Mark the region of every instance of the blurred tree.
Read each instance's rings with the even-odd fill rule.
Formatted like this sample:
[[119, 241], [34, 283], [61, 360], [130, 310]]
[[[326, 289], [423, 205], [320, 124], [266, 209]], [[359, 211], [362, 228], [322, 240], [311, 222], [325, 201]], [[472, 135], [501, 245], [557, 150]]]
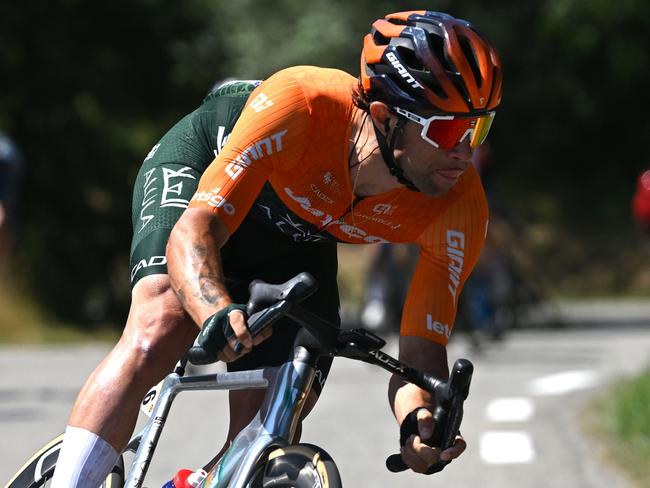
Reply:
[[[280, 68], [297, 64], [333, 66], [358, 74], [361, 42], [372, 21], [390, 11], [427, 7], [472, 20], [499, 47], [505, 67], [505, 96], [491, 136], [495, 165], [497, 198], [531, 231], [538, 255], [548, 259], [551, 274], [582, 273], [600, 263], [604, 271], [621, 253], [617, 241], [629, 225], [629, 203], [636, 175], [648, 161], [644, 142], [650, 138], [650, 123], [645, 115], [650, 45], [650, 4], [644, 0], [535, 0], [525, 3], [513, 0], [412, 2], [380, 0], [276, 0], [207, 1], [119, 0], [101, 3], [71, 0], [2, 3], [0, 7], [0, 127], [10, 133], [24, 150], [29, 170], [25, 186], [22, 237], [16, 246], [18, 279], [55, 312], [66, 317], [84, 321], [122, 320], [128, 303], [128, 263], [131, 186], [141, 160], [153, 144], [177, 118], [193, 109], [214, 80], [228, 76], [264, 78]], [[602, 292], [625, 288], [625, 266], [609, 271], [620, 278], [598, 282], [588, 279], [587, 287]]]
[[20, 276], [31, 292], [58, 314], [68, 318], [94, 321], [123, 318], [128, 299], [127, 273], [130, 226], [130, 192], [135, 170], [153, 142], [180, 113], [197, 102], [215, 75], [220, 49], [211, 45], [212, 58], [203, 58], [191, 74], [182, 68], [183, 56], [208, 28], [203, 2], [116, 1], [99, 3], [69, 0], [56, 2], [36, 1], [23, 4], [3, 2], [0, 18], [0, 125], [12, 133], [25, 152], [28, 168], [25, 185], [22, 236], [17, 246]]

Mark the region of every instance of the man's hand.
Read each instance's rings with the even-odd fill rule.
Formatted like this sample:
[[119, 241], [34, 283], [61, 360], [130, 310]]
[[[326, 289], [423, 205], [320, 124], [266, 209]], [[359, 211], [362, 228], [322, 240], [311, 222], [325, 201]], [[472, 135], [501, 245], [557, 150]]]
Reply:
[[460, 456], [466, 450], [466, 444], [463, 438], [459, 435], [455, 438], [454, 445], [441, 453], [439, 448], [430, 447], [424, 442], [432, 437], [434, 428], [434, 422], [432, 412], [426, 408], [420, 408], [416, 413], [417, 421], [418, 435], [411, 435], [407, 440], [405, 444], [400, 451], [402, 457], [406, 465], [414, 471], [420, 473], [426, 473], [430, 467], [440, 461], [450, 461]]
[[[245, 305], [231, 304], [209, 317], [205, 322], [197, 340], [201, 347], [212, 356], [224, 362], [231, 362], [248, 353], [252, 348], [267, 339], [271, 334], [271, 329], [265, 329], [252, 338], [247, 325], [245, 310]], [[238, 342], [242, 346], [239, 351], [235, 350]]]

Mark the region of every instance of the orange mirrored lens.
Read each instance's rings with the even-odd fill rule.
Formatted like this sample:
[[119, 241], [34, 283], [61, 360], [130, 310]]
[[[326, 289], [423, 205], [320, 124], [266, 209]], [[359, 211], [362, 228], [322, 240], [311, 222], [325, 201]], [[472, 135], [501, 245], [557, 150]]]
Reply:
[[472, 135], [470, 141], [470, 147], [475, 148], [482, 144], [486, 139], [490, 129], [496, 112], [492, 112], [488, 114], [477, 118], [475, 126], [473, 129]]

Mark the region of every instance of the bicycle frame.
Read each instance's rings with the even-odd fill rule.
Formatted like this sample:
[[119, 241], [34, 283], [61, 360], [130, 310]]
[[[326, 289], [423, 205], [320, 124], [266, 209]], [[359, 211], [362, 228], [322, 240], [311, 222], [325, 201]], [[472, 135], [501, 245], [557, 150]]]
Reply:
[[[267, 388], [262, 404], [255, 417], [237, 436], [217, 465], [208, 474], [201, 486], [205, 488], [246, 488], [272, 449], [292, 444], [305, 401], [315, 378], [317, 360], [321, 357], [344, 357], [374, 365], [427, 391], [435, 401], [435, 429], [430, 444], [443, 450], [451, 446], [459, 430], [463, 415], [463, 403], [469, 394], [473, 365], [466, 359], [456, 359], [447, 382], [413, 368], [381, 351], [387, 342], [363, 328], [342, 330], [297, 304], [315, 291], [316, 282], [308, 273], [301, 273], [284, 284], [272, 285], [258, 281], [251, 283], [251, 298], [248, 305], [248, 325], [253, 335], [284, 315], [308, 330], [311, 338], [302, 337], [294, 343], [293, 357], [279, 366], [247, 371], [185, 376], [185, 367], [188, 361], [198, 364], [209, 364], [215, 359], [200, 346], [191, 346], [186, 356], [166, 378], [146, 395], [142, 404], [149, 418], [141, 432], [132, 438], [125, 451], [136, 453], [123, 488], [141, 488], [174, 399], [180, 392], [190, 390], [231, 390]], [[33, 486], [31, 479], [38, 483], [51, 478], [57, 458], [48, 459], [48, 473], [41, 472], [42, 461], [60, 448], [62, 435], [53, 443], [49, 443], [27, 462], [10, 483], [21, 477], [19, 486]], [[399, 454], [393, 454], [386, 461], [386, 467], [394, 473], [408, 468]], [[440, 470], [450, 461], [440, 461], [431, 467], [433, 473]], [[122, 480], [122, 463], [120, 459], [115, 476]]]
[[176, 372], [167, 376], [163, 382], [157, 402], [146, 425], [129, 443], [127, 450], [136, 452], [124, 488], [141, 488], [174, 399], [181, 391], [230, 390], [260, 388], [267, 389], [262, 405], [253, 421], [239, 433], [219, 463], [211, 470], [203, 484], [207, 488], [244, 488], [260, 459], [269, 448], [289, 445], [293, 439], [304, 403], [315, 376], [314, 360], [304, 348], [298, 347], [293, 359], [280, 366], [248, 371], [219, 373], [207, 375], [183, 376]]

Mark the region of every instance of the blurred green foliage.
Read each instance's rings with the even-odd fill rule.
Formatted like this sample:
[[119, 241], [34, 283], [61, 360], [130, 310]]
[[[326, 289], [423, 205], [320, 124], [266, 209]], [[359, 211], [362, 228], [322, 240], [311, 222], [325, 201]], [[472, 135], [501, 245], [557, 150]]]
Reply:
[[650, 466], [647, 461], [650, 456], [650, 418], [647, 407], [650, 401], [650, 370], [646, 370], [644, 373], [633, 379], [625, 381], [609, 389], [605, 394], [598, 397], [590, 406], [587, 418], [588, 428], [602, 438], [605, 442], [607, 459], [614, 462], [637, 481], [639, 487], [650, 487]]
[[3, 2], [0, 11], [0, 127], [13, 136], [26, 153], [27, 176], [23, 186], [22, 226], [16, 243], [14, 267], [17, 280], [60, 317], [87, 321], [123, 320], [128, 303], [128, 256], [131, 228], [130, 220], [131, 186], [140, 163], [156, 140], [180, 117], [194, 108], [214, 81], [226, 77], [261, 78], [289, 65], [308, 64], [338, 67], [357, 74], [362, 39], [373, 20], [391, 11], [425, 8], [445, 11], [472, 21], [499, 47], [505, 68], [504, 100], [491, 135], [495, 197], [513, 220], [520, 223], [521, 237], [555, 282], [574, 292], [610, 293], [634, 288], [633, 272], [638, 266], [637, 240], [629, 215], [629, 203], [636, 175], [648, 163], [645, 142], [650, 139], [650, 123], [646, 114], [650, 47], [650, 4], [645, 0], [552, 0], [475, 2], [467, 0], [424, 2], [365, 0], [292, 0], [186, 1], [138, 0], [105, 2], [35, 0], [30, 2]]

